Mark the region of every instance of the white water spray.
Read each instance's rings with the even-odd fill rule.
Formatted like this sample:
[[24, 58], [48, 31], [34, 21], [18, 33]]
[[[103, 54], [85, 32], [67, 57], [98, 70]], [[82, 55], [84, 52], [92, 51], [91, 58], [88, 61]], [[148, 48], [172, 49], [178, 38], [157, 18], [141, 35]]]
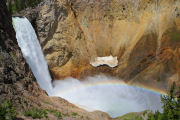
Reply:
[[160, 93], [154, 92], [153, 91], [138, 87], [132, 86], [130, 86], [126, 84], [122, 81], [115, 78], [104, 76], [106, 75], [97, 75], [99, 76], [87, 77], [85, 81], [80, 81], [76, 79], [70, 78], [66, 78], [65, 80], [55, 81], [54, 83], [55, 87], [54, 89], [53, 96], [59, 96], [80, 107], [86, 110], [91, 112], [97, 110], [102, 111], [107, 113], [112, 117], [114, 118], [125, 114], [131, 112], [138, 112], [146, 110], [150, 110], [154, 111], [154, 112], [158, 110], [162, 112], [161, 106], [162, 108]]
[[35, 32], [31, 24], [28, 20], [27, 18], [22, 18], [14, 17], [13, 20], [13, 25], [16, 32], [16, 36], [18, 43], [19, 47], [20, 47], [24, 57], [31, 68], [32, 71], [34, 75], [35, 76], [38, 83], [43, 90], [47, 90], [46, 91], [49, 95], [52, 89], [51, 78], [48, 70], [48, 66], [45, 59], [40, 45]]
[[37, 81], [41, 88], [45, 90], [51, 96], [56, 96], [61, 97], [78, 106], [89, 111], [100, 110], [108, 113], [112, 117], [117, 117], [124, 114], [131, 112], [139, 112], [145, 110], [161, 110], [160, 94], [151, 91], [136, 87], [128, 86], [116, 79], [102, 75], [87, 78], [82, 82], [76, 79], [72, 78], [67, 78], [64, 80], [55, 81], [53, 84], [54, 88], [52, 88], [51, 78], [49, 73], [47, 64], [44, 57], [42, 50], [34, 30], [29, 21], [25, 18], [19, 18], [15, 17], [17, 18], [13, 18], [14, 26], [16, 33], [16, 37], [18, 41], [18, 44], [22, 51], [23, 55], [27, 61], [31, 68], [35, 76]]

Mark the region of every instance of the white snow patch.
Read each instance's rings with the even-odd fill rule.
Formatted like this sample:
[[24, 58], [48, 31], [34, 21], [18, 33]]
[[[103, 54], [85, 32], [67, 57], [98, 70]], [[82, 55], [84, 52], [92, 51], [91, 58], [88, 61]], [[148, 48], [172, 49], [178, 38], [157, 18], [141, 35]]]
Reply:
[[94, 61], [90, 61], [90, 64], [95, 67], [101, 66], [102, 65], [106, 65], [113, 68], [114, 67], [118, 66], [118, 62], [117, 57], [110, 56], [106, 56], [104, 57], [99, 57], [95, 58], [95, 60]]

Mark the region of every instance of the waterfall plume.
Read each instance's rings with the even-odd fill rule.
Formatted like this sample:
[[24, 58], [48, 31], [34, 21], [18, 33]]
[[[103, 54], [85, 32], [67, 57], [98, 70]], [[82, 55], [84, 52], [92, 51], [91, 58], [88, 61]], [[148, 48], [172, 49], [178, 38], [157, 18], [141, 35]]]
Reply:
[[16, 36], [18, 43], [19, 47], [20, 47], [24, 57], [31, 68], [32, 71], [34, 75], [35, 76], [38, 83], [43, 90], [47, 90], [46, 91], [49, 95], [52, 89], [51, 78], [49, 73], [48, 66], [43, 54], [42, 50], [35, 32], [34, 29], [31, 24], [28, 20], [27, 18], [22, 18], [14, 17], [13, 20], [13, 25], [16, 32]]

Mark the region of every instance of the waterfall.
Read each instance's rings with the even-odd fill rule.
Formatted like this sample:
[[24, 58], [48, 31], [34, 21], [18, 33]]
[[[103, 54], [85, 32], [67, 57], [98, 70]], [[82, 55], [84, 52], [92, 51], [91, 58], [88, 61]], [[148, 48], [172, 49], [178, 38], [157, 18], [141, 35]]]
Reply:
[[[16, 33], [16, 37], [18, 42], [19, 47], [20, 47], [24, 57], [29, 65], [38, 83], [42, 89], [46, 90], [49, 96], [54, 96], [61, 97], [65, 99], [79, 107], [84, 109], [88, 111], [92, 111], [99, 110], [107, 113], [114, 118], [127, 113], [132, 112], [138, 112], [146, 110], [150, 110], [154, 111], [158, 110], [162, 111], [162, 106], [160, 98], [161, 93], [146, 89], [135, 86], [131, 86], [125, 83], [121, 80], [102, 75], [91, 77], [87, 77], [85, 80], [81, 81], [70, 77], [63, 80], [57, 80], [52, 83], [52, 79], [51, 78], [48, 70], [48, 66], [44, 56], [40, 45], [35, 32], [30, 22], [26, 18], [22, 18], [14, 17], [13, 20], [13, 25], [15, 29]], [[110, 59], [106, 57], [105, 63], [111, 59], [116, 62], [117, 58], [114, 59], [111, 55]], [[97, 62], [101, 63], [104, 59], [100, 58]], [[53, 88], [52, 86], [53, 83]]]
[[27, 18], [22, 18], [14, 17], [13, 20], [13, 25], [16, 32], [16, 36], [18, 43], [19, 47], [20, 47], [24, 57], [31, 68], [32, 71], [34, 75], [35, 76], [38, 83], [43, 90], [47, 90], [46, 91], [49, 95], [51, 92], [52, 86], [51, 81], [52, 81], [50, 76], [47, 63], [43, 54], [42, 50], [35, 32], [31, 24], [28, 20]]

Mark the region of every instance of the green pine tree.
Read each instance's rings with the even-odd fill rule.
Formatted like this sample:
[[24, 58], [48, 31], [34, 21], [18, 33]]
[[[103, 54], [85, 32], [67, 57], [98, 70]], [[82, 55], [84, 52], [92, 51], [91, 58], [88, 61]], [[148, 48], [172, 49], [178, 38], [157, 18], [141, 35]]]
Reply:
[[176, 91], [175, 90], [176, 86], [174, 82], [168, 94], [168, 95], [161, 96], [161, 100], [163, 104], [163, 113], [160, 113], [158, 110], [157, 112], [153, 114], [154, 113], [150, 113], [148, 117], [148, 120], [180, 120], [180, 87], [178, 93], [177, 97], [176, 95]]
[[8, 3], [8, 9], [12, 14], [12, 0], [9, 0]]

